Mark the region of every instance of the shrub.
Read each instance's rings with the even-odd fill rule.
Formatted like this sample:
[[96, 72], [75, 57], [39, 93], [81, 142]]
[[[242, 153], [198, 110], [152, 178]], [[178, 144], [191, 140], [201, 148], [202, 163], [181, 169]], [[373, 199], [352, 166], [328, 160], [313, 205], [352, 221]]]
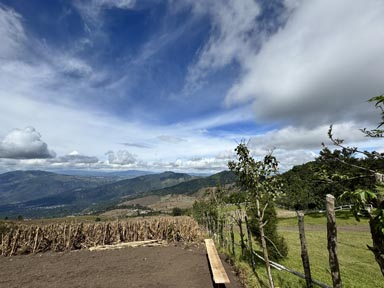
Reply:
[[[288, 254], [288, 247], [284, 237], [280, 236], [277, 232], [277, 216], [275, 208], [273, 201], [268, 201], [268, 205], [265, 211], [264, 218], [267, 223], [264, 227], [264, 231], [266, 238], [267, 247], [270, 259], [275, 261], [281, 259], [286, 258]], [[256, 210], [251, 208], [248, 212], [251, 217], [249, 225], [252, 233], [260, 243], [260, 234], [256, 218]], [[262, 199], [261, 203], [263, 208], [266, 202], [265, 199]]]
[[175, 216], [181, 216], [183, 214], [183, 210], [182, 209], [178, 207], [174, 207], [172, 210], [172, 215]]

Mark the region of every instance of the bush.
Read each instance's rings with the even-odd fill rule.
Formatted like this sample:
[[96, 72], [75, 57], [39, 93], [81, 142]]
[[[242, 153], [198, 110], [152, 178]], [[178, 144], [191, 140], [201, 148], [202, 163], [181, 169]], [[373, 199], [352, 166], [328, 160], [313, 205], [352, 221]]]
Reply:
[[[264, 227], [264, 232], [266, 237], [266, 241], [268, 252], [270, 259], [275, 261], [286, 258], [288, 254], [288, 246], [284, 238], [277, 233], [277, 216], [275, 208], [273, 201], [269, 201], [268, 206], [265, 211], [264, 217], [264, 221], [269, 221]], [[256, 217], [256, 209], [251, 209], [247, 212], [251, 217], [249, 223], [251, 232], [255, 236], [259, 243], [261, 243], [260, 233]], [[266, 202], [265, 200], [260, 202], [263, 208]]]
[[172, 210], [172, 215], [175, 216], [181, 216], [183, 214], [183, 210], [182, 209], [178, 207], [174, 207]]

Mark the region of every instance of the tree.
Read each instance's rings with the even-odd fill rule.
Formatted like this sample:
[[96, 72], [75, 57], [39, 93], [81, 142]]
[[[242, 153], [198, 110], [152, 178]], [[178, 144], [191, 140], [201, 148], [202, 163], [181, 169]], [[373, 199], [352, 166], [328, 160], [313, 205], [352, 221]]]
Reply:
[[283, 185], [284, 189], [284, 193], [276, 199], [276, 203], [277, 203], [289, 209], [302, 210], [313, 209], [316, 207], [322, 209], [323, 198], [318, 197], [317, 192], [316, 194], [318, 185], [314, 181], [314, 172], [316, 169], [316, 162], [309, 162], [302, 165], [295, 166], [290, 170], [280, 175], [280, 179]]
[[197, 221], [200, 225], [204, 225], [210, 232], [217, 232], [220, 220], [221, 220], [221, 211], [220, 207], [224, 202], [223, 198], [224, 198], [223, 190], [219, 188], [211, 190], [206, 190], [205, 197], [199, 200], [194, 202], [192, 209], [192, 215]]
[[178, 207], [174, 207], [172, 210], [172, 216], [181, 216], [183, 213], [182, 209]]
[[[265, 210], [264, 214], [264, 218], [268, 220], [268, 221], [264, 228], [264, 231], [268, 253], [271, 259], [275, 261], [285, 258], [288, 254], [288, 247], [284, 237], [280, 236], [277, 232], [277, 214], [275, 208], [273, 199], [268, 199], [269, 194], [260, 199], [261, 206], [268, 204]], [[255, 214], [256, 210], [254, 209], [249, 209], [249, 213], [251, 217], [250, 226], [252, 232], [260, 242], [260, 230], [257, 224], [257, 218]]]
[[[344, 140], [335, 138], [333, 134], [332, 125], [328, 132], [329, 138], [333, 144], [342, 149], [332, 153], [323, 143], [322, 157], [324, 161], [332, 161], [336, 164], [348, 168], [349, 173], [341, 172], [335, 173], [334, 170], [324, 178], [333, 183], [347, 182], [351, 184], [349, 189], [344, 192], [339, 199], [347, 199], [353, 202], [354, 206], [352, 211], [358, 221], [361, 214], [366, 215], [369, 219], [369, 223], [373, 246], [367, 245], [370, 251], [372, 251], [384, 277], [384, 165], [382, 165], [384, 158], [384, 153], [363, 151], [356, 147], [351, 147], [344, 144]], [[370, 99], [369, 102], [374, 102], [376, 108], [380, 109], [381, 113], [381, 121], [375, 129], [369, 130], [366, 128], [360, 130], [368, 137], [373, 137], [380, 138], [384, 137], [384, 131], [382, 128], [384, 125], [384, 94]], [[356, 185], [356, 180], [365, 179], [367, 185]], [[373, 210], [367, 209], [367, 203], [377, 208]], [[369, 163], [380, 163], [375, 166], [366, 166], [367, 161]], [[360, 154], [360, 158], [353, 157]]]
[[[265, 218], [265, 213], [270, 201], [279, 190], [279, 186], [276, 177], [274, 177], [277, 172], [278, 162], [276, 158], [270, 153], [266, 155], [262, 161], [257, 161], [250, 155], [250, 151], [245, 143], [240, 143], [235, 150], [237, 154], [237, 161], [230, 161], [228, 164], [229, 169], [235, 173], [238, 176], [240, 188], [245, 191], [246, 198], [247, 210], [251, 209], [255, 212], [253, 214], [257, 224], [256, 225], [260, 233], [260, 242], [263, 252], [270, 288], [274, 287], [273, 279], [271, 273], [268, 250], [266, 241], [265, 228], [268, 222]], [[260, 201], [263, 199], [267, 201], [264, 202]]]

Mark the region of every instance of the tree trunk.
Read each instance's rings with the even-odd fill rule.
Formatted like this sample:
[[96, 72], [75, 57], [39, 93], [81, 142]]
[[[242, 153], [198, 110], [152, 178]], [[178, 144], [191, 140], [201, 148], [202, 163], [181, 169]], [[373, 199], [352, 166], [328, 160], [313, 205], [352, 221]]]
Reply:
[[238, 220], [238, 223], [237, 223], [239, 227], [240, 231], [240, 241], [242, 256], [242, 258], [245, 258], [245, 253], [246, 247], [244, 241], [244, 236], [242, 224], [242, 221], [241, 216]]
[[261, 240], [261, 244], [263, 252], [264, 259], [269, 282], [270, 288], [274, 288], [273, 278], [272, 277], [269, 259], [267, 247], [265, 239], [264, 230], [264, 226], [263, 219], [262, 215], [260, 211], [260, 205], [259, 200], [257, 197], [256, 201], [258, 228], [259, 226]]
[[234, 237], [233, 224], [231, 224], [230, 227], [231, 245], [232, 243], [232, 255], [235, 256], [235, 248]]
[[334, 208], [335, 206], [335, 197], [327, 193], [326, 198], [327, 222], [327, 234], [329, 257], [329, 261], [331, 272], [332, 279], [334, 288], [341, 288], [342, 284], [337, 253], [337, 234], [335, 214]]
[[252, 237], [251, 232], [249, 227], [248, 222], [247, 216], [245, 216], [245, 221], [248, 235], [249, 251], [250, 249], [251, 263], [253, 272], [255, 272], [256, 267], [255, 262], [255, 261], [252, 244]]
[[313, 288], [312, 281], [310, 267], [309, 259], [306, 244], [305, 232], [304, 225], [304, 214], [300, 212], [298, 212], [298, 220], [299, 232], [301, 247], [301, 255], [305, 276], [306, 284], [307, 288]]
[[379, 264], [381, 272], [384, 277], [384, 233], [382, 229], [382, 223], [380, 223], [379, 215], [375, 217], [370, 219], [369, 224], [373, 243], [373, 247], [369, 246], [368, 247], [373, 253], [375, 257], [376, 262]]

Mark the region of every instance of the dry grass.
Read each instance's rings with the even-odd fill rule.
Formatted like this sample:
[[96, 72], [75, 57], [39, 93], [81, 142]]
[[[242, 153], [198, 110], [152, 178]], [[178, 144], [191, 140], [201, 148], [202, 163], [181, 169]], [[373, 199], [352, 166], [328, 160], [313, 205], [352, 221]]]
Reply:
[[131, 205], [137, 205], [137, 204], [142, 206], [147, 207], [155, 211], [169, 212], [176, 207], [184, 209], [192, 207], [197, 198], [196, 197], [184, 195], [169, 194], [163, 196], [153, 195], [135, 199], [123, 202], [119, 204], [119, 206], [126, 205], [130, 206]]
[[202, 233], [197, 223], [191, 217], [156, 217], [145, 219], [135, 219], [124, 221], [89, 223], [56, 223], [45, 225], [36, 225], [4, 223], [1, 236], [1, 255], [5, 256], [52, 251], [60, 251], [73, 250], [92, 247], [99, 245], [106, 245], [134, 241], [155, 240], [175, 241], [196, 242], [202, 240]]

